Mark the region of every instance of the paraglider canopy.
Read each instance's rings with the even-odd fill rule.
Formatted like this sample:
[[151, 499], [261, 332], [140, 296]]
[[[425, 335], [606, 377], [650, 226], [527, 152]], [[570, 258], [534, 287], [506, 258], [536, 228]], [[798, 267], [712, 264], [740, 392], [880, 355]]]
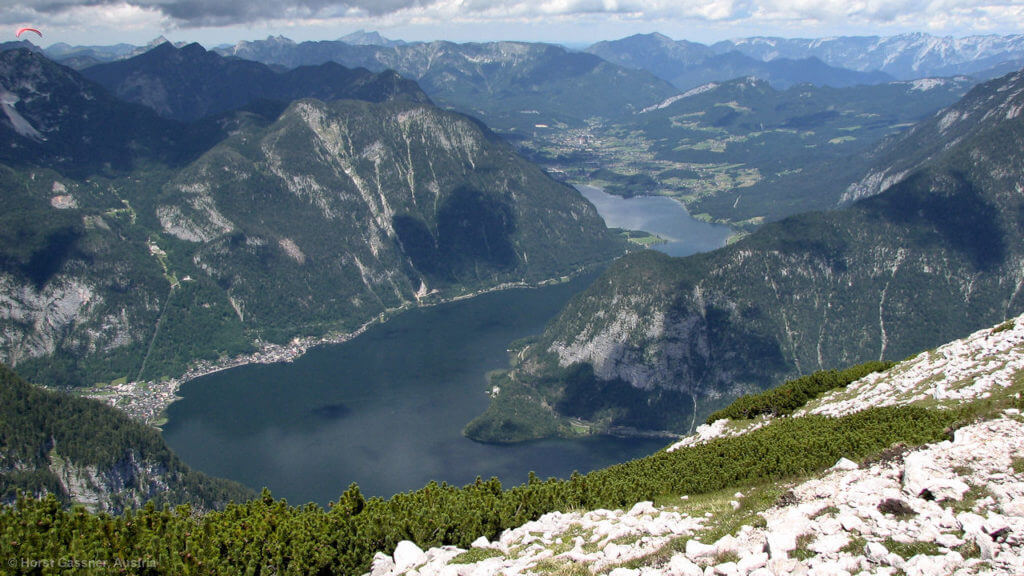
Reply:
[[38, 30], [34, 28], [28, 27], [24, 27], [19, 29], [18, 29], [16, 33], [16, 37], [20, 38], [24, 32], [32, 32], [36, 34], [42, 39], [42, 33]]

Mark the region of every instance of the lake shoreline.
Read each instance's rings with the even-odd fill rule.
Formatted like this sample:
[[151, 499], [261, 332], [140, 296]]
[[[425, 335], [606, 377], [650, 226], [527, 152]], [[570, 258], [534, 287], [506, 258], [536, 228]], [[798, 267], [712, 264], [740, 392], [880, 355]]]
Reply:
[[341, 333], [334, 332], [321, 336], [297, 337], [287, 344], [253, 342], [259, 348], [254, 352], [216, 361], [199, 361], [180, 376], [159, 381], [135, 381], [82, 388], [67, 389], [70, 393], [104, 402], [124, 412], [129, 416], [159, 430], [166, 422], [166, 411], [175, 402], [183, 398], [177, 394], [184, 384], [203, 377], [242, 366], [293, 362], [314, 348], [345, 343], [357, 338], [373, 327], [384, 324], [406, 312], [462, 301], [497, 292], [519, 289], [536, 289], [566, 283], [585, 274], [599, 270], [610, 265], [610, 261], [581, 267], [564, 275], [531, 283], [524, 281], [504, 282], [497, 285], [454, 296], [428, 299], [430, 295], [401, 307], [385, 310], [352, 331]]
[[626, 197], [609, 193], [599, 186], [591, 184], [573, 183], [574, 188], [598, 209], [609, 228], [643, 232], [666, 241], [662, 243], [653, 243], [643, 247], [660, 251], [674, 257], [683, 257], [720, 248], [728, 244], [739, 232], [727, 223], [709, 222], [697, 218], [692, 215], [684, 202], [674, 197], [662, 194], [649, 194]]

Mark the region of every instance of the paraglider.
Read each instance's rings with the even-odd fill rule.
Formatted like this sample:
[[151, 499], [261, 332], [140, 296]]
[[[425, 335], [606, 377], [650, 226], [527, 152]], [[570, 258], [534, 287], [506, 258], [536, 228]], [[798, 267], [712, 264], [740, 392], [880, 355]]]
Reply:
[[18, 29], [16, 33], [16, 37], [20, 38], [24, 32], [32, 32], [36, 34], [42, 39], [43, 34], [37, 29], [29, 27], [24, 27], [19, 29]]

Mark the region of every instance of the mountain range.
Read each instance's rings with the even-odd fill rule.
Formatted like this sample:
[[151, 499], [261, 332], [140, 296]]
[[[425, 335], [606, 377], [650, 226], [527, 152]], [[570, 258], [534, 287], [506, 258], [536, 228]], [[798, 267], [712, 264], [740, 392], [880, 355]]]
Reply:
[[[6, 117], [3, 125], [5, 223], [0, 251], [2, 358], [31, 380], [66, 385], [175, 376], [199, 359], [213, 361], [252, 350], [258, 342], [286, 343], [295, 337], [346, 333], [396, 310], [514, 282], [536, 282], [565, 275], [621, 254], [625, 243], [608, 231], [592, 206], [573, 189], [551, 179], [477, 121], [433, 106], [393, 74], [352, 73], [356, 96], [364, 86], [374, 101], [300, 99], [290, 103], [261, 101], [190, 124], [162, 118], [152, 110], [120, 101], [77, 73], [26, 50], [0, 53]], [[156, 55], [205, 57], [198, 49], [166, 47]]]
[[766, 62], [781, 58], [797, 59], [815, 57], [830, 65], [857, 71], [880, 71], [903, 81], [925, 77], [971, 75], [985, 80], [1015, 71], [1024, 65], [1024, 35], [988, 35], [961, 37], [938, 37], [923, 33], [907, 33], [893, 36], [834, 37], [810, 39], [766, 37], [753, 37], [715, 43], [710, 47], [717, 53], [736, 51]]
[[683, 40], [675, 41], [661, 34], [633, 35], [619, 40], [599, 42], [587, 48], [587, 52], [626, 67], [647, 70], [668, 81], [681, 90], [688, 90], [712, 82], [719, 82], [742, 77], [753, 76], [771, 83], [776, 88], [785, 89], [797, 84], [807, 83], [835, 87], [842, 87], [860, 84], [876, 84], [892, 81], [893, 77], [886, 73], [871, 69], [864, 71], [847, 69], [840, 64], [828, 65], [815, 55], [798, 57], [778, 57], [770, 59], [759, 59], [737, 50], [719, 51], [712, 47]]
[[590, 117], [615, 117], [631, 113], [669, 97], [678, 90], [649, 72], [617, 66], [590, 54], [574, 52], [552, 44], [515, 42], [468, 43], [460, 44], [443, 41], [397, 45], [354, 45], [341, 41], [295, 42], [279, 37], [260, 41], [242, 42], [228, 49], [216, 49], [223, 55], [289, 68], [335, 62], [351, 67], [363, 67], [373, 71], [393, 70], [417, 83], [437, 103], [477, 117], [496, 131], [528, 133], [536, 124], [582, 126]]
[[840, 210], [803, 214], [761, 227], [751, 235], [715, 252], [675, 260], [652, 251], [623, 257], [568, 306], [540, 337], [517, 350], [511, 372], [494, 377], [501, 390], [486, 413], [469, 425], [466, 433], [481, 440], [505, 441], [566, 432], [571, 417], [603, 431], [615, 426], [686, 431], [717, 406], [746, 391], [761, 389], [785, 376], [877, 359], [896, 359], [936, 345], [965, 329], [995, 323], [1024, 311], [1024, 253], [1019, 239], [1024, 226], [1024, 198], [1019, 175], [1024, 172], [1024, 117], [1024, 71], [977, 86], [955, 105], [927, 120], [885, 149], [905, 157], [888, 158], [886, 187], [862, 186], [868, 196]]
[[934, 77], [972, 76], [984, 81], [1024, 67], [1024, 36], [979, 36], [960, 38], [940, 38], [921, 33], [881, 37], [841, 37], [806, 39], [755, 37], [718, 42], [711, 45], [673, 39], [658, 33], [640, 34], [617, 40], [600, 42], [588, 47], [587, 51], [622, 66], [647, 70], [685, 90], [710, 82], [727, 80], [743, 76], [755, 76], [782, 90], [796, 84], [807, 83], [837, 87]]
[[[490, 375], [491, 406], [465, 429], [477, 441], [502, 442], [603, 433], [694, 435], [647, 458], [563, 480], [530, 478], [515, 489], [481, 479], [462, 488], [437, 483], [388, 499], [365, 499], [354, 484], [329, 509], [299, 507], [191, 472], [167, 450], [156, 432], [92, 402], [38, 389], [0, 366], [0, 493], [6, 505], [20, 488], [32, 494], [0, 509], [0, 557], [71, 558], [107, 567], [131, 558], [176, 572], [406, 573], [409, 569], [579, 572], [580, 562], [624, 575], [705, 573], [698, 562], [726, 574], [806, 571], [903, 570], [914, 573], [1017, 567], [1022, 473], [1020, 348], [1024, 282], [1024, 70], [978, 85], [952, 106], [928, 113], [968, 88], [965, 78], [780, 93], [765, 81], [745, 78], [652, 98], [666, 85], [587, 55], [523, 44], [433, 45], [434, 56], [453, 59], [468, 79], [427, 67], [423, 77], [467, 102], [514, 87], [489, 113], [509, 130], [534, 128], [549, 116], [522, 121], [523, 85], [554, 102], [550, 119], [580, 125], [601, 107], [652, 138], [655, 152], [668, 157], [701, 133], [709, 157], [769, 133], [817, 147], [850, 145], [844, 133], [882, 144], [850, 149], [849, 172], [816, 167], [838, 182], [821, 186], [821, 205], [842, 207], [768, 222], [721, 250], [680, 259], [642, 250], [618, 259], [539, 335], [512, 344], [510, 370]], [[391, 72], [350, 71], [335, 64], [287, 71], [212, 54], [196, 46], [164, 47], [92, 71], [135, 104], [31, 49], [0, 53], [0, 357], [36, 382], [60, 386], [176, 376], [199, 359], [215, 363], [270, 342], [351, 332], [403, 310], [504, 286], [536, 283], [607, 262], [626, 250], [586, 200], [530, 163], [479, 120], [436, 107], [415, 85]], [[637, 80], [648, 92], [564, 109], [589, 83]], [[888, 371], [874, 363], [849, 383], [833, 368], [917, 355]], [[212, 76], [256, 79], [266, 85], [224, 95]], [[114, 517], [63, 507], [77, 500], [100, 512], [138, 511]], [[765, 395], [732, 399], [816, 370]], [[298, 72], [337, 78], [325, 91]], [[568, 513], [503, 533], [556, 510], [597, 510]], [[147, 500], [195, 505], [174, 510], [142, 505]], [[987, 330], [948, 346], [933, 348], [981, 326]], [[810, 479], [842, 457], [828, 478]], [[806, 194], [786, 210], [818, 201]], [[919, 455], [906, 448], [931, 441]], [[923, 117], [910, 131], [895, 128]]]
[[164, 117], [187, 122], [237, 109], [259, 100], [277, 101], [286, 104], [301, 98], [315, 98], [321, 100], [353, 99], [377, 102], [401, 96], [412, 101], [425, 102], [429, 100], [416, 84], [389, 71], [376, 74], [364, 69], [350, 69], [333, 62], [278, 72], [261, 63], [237, 59], [226, 59], [194, 43], [179, 48], [167, 41], [138, 56], [87, 68], [81, 72], [87, 78], [103, 86], [117, 98], [147, 106]]

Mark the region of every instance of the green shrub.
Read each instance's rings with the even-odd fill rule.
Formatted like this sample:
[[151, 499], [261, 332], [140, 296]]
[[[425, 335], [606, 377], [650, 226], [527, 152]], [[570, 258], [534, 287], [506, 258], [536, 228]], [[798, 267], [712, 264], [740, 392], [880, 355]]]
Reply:
[[365, 573], [375, 552], [391, 552], [400, 540], [412, 540], [422, 547], [454, 545], [466, 548], [478, 537], [497, 538], [500, 532], [556, 510], [622, 508], [666, 494], [697, 494], [800, 476], [825, 469], [841, 457], [862, 458], [898, 442], [917, 444], [940, 440], [959, 417], [957, 413], [907, 406], [872, 409], [838, 419], [819, 416], [781, 420], [744, 436], [719, 440], [670, 453], [664, 452], [565, 480], [542, 480], [530, 473], [528, 482], [506, 490], [497, 479], [478, 480], [461, 488], [432, 482], [418, 491], [365, 500], [354, 484], [326, 511], [313, 504], [295, 508], [265, 492], [260, 498], [228, 506], [222, 511], [196, 515], [188, 507], [158, 509], [154, 506], [117, 517], [64, 509], [56, 498], [20, 498], [15, 505], [0, 508], [0, 558], [70, 558], [114, 564], [120, 559], [152, 560], [154, 566], [137, 572], [149, 574], [268, 574]]
[[711, 414], [705, 421], [709, 424], [720, 419], [752, 419], [762, 415], [781, 416], [791, 414], [825, 392], [845, 386], [871, 373], [887, 370], [892, 367], [894, 363], [874, 361], [855, 366], [841, 371], [833, 370], [821, 371], [792, 380], [765, 392], [741, 397], [725, 408]]

